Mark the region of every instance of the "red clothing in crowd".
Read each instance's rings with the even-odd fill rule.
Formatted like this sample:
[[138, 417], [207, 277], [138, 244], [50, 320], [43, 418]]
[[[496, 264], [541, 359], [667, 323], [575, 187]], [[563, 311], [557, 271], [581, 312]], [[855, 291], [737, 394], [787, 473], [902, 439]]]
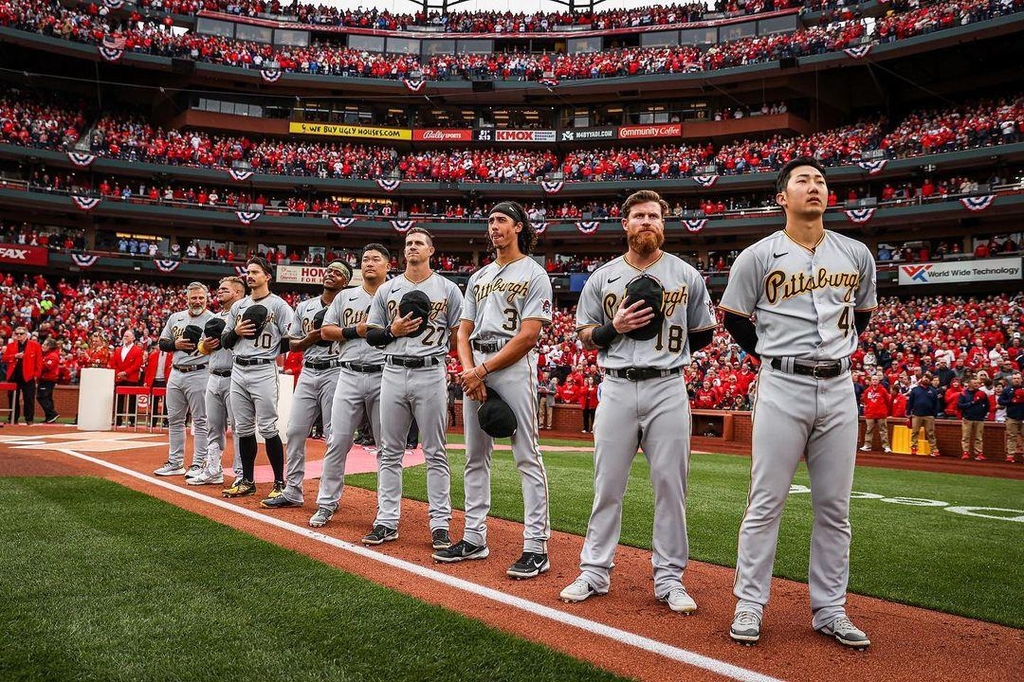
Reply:
[[891, 415], [898, 417], [902, 417], [906, 416], [907, 396], [901, 393], [900, 393], [892, 397], [891, 408]]
[[875, 387], [868, 386], [862, 393], [862, 400], [864, 407], [864, 417], [867, 419], [883, 419], [891, 415], [891, 399], [888, 391], [881, 386]]
[[581, 408], [586, 409], [596, 409], [598, 402], [598, 390], [596, 385], [588, 387], [584, 385], [580, 387], [578, 394], [578, 400]]
[[[142, 349], [139, 345], [133, 344], [126, 355], [123, 350], [123, 346], [116, 348], [112, 351], [109, 363], [109, 367], [115, 371], [115, 384], [121, 384], [136, 385], [140, 382], [144, 357]], [[126, 375], [123, 377], [118, 376], [122, 371]]]
[[60, 378], [61, 363], [60, 360], [60, 351], [55, 348], [43, 353], [40, 380], [46, 382], [58, 382]]
[[30, 338], [26, 341], [24, 351], [19, 348], [18, 340], [11, 340], [4, 350], [3, 357], [7, 367], [6, 379], [9, 381], [13, 380], [17, 361], [16, 354], [20, 352], [25, 353], [21, 359], [22, 365], [22, 376], [27, 381], [32, 381], [39, 378], [42, 368], [42, 351], [40, 343]]
[[144, 379], [144, 385], [148, 387], [152, 387], [156, 378], [160, 356], [164, 355], [164, 375], [163, 379], [165, 382], [169, 379], [172, 368], [173, 352], [162, 352], [158, 349], [154, 349], [149, 353], [146, 364]]
[[958, 405], [958, 401], [963, 389], [958, 382], [956, 386], [951, 386], [945, 391], [944, 398], [944, 414], [949, 418], [961, 419], [961, 414]]
[[578, 387], [573, 383], [567, 382], [567, 383], [560, 385], [557, 390], [557, 398], [559, 402], [571, 404], [577, 401], [578, 397]]

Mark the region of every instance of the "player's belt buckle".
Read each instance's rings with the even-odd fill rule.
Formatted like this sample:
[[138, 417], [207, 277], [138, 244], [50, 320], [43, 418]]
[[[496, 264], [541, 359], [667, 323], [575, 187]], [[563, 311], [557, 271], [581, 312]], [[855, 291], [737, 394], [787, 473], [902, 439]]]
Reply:
[[641, 374], [638, 368], [631, 367], [624, 370], [624, 378], [635, 383], [641, 379]]
[[817, 364], [812, 367], [812, 376], [817, 379], [824, 379], [833, 378], [839, 375], [839, 363], [830, 363], [828, 364]]

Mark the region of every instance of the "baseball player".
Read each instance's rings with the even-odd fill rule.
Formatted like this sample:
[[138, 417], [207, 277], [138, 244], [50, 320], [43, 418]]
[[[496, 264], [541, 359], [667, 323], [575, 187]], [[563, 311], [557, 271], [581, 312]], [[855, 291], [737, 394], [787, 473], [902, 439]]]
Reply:
[[[430, 258], [434, 252], [431, 235], [425, 229], [411, 228], [405, 238], [406, 271], [382, 285], [375, 294], [368, 321], [367, 342], [382, 349], [385, 358], [380, 397], [381, 414], [387, 414], [379, 433], [378, 511], [372, 530], [361, 541], [367, 545], [376, 545], [397, 539], [402, 487], [402, 459], [411, 421], [414, 417], [418, 425], [427, 467], [428, 508], [433, 549], [442, 549], [451, 545], [448, 531], [451, 516], [450, 493], [450, 472], [446, 451], [445, 432], [447, 427], [445, 361], [462, 308], [463, 296], [455, 284], [430, 270]], [[402, 301], [407, 301], [414, 307], [407, 313]]]
[[690, 407], [683, 369], [690, 363], [690, 353], [710, 344], [717, 324], [712, 303], [701, 275], [685, 261], [662, 250], [667, 203], [656, 192], [645, 190], [633, 194], [622, 204], [622, 223], [629, 251], [595, 271], [584, 286], [577, 308], [577, 331], [585, 349], [598, 349], [598, 363], [605, 375], [595, 421], [594, 501], [581, 558], [581, 575], [559, 594], [564, 601], [580, 602], [595, 594], [607, 594], [621, 523], [622, 502], [632, 462], [640, 445], [650, 465], [654, 497], [653, 558], [655, 597], [677, 613], [692, 614], [698, 607], [681, 582], [689, 558], [685, 510], [690, 447]]
[[855, 627], [844, 611], [849, 570], [850, 525], [849, 506], [858, 436], [858, 412], [849, 361], [876, 305], [875, 263], [866, 245], [822, 227], [828, 192], [823, 167], [811, 158], [799, 158], [787, 163], [778, 174], [776, 200], [786, 213], [786, 226], [744, 250], [734, 264], [720, 306], [725, 313], [725, 326], [743, 349], [761, 361], [753, 413], [751, 482], [747, 506], [740, 528], [734, 593], [738, 601], [730, 635], [736, 641], [752, 644], [760, 638], [763, 610], [768, 601], [781, 514], [798, 461], [806, 457], [812, 492], [813, 523], [809, 575], [812, 627], [850, 647], [863, 648], [870, 644], [867, 634]]
[[552, 287], [546, 271], [528, 256], [536, 242], [536, 234], [521, 204], [504, 200], [491, 209], [488, 219], [488, 234], [497, 258], [472, 275], [467, 284], [458, 336], [458, 352], [464, 370], [459, 378], [465, 392], [463, 407], [467, 462], [465, 470], [465, 528], [462, 540], [451, 547], [434, 552], [433, 558], [444, 563], [488, 557], [486, 518], [491, 504], [490, 469], [494, 440], [481, 429], [477, 413], [489, 390], [496, 391], [515, 413], [517, 429], [512, 438], [513, 456], [521, 476], [524, 509], [524, 543], [522, 556], [506, 571], [510, 577], [531, 578], [550, 569], [546, 545], [550, 532], [547, 477], [539, 448], [537, 414], [537, 344], [542, 328], [551, 322]]
[[[170, 314], [157, 344], [162, 352], [173, 352], [171, 373], [166, 388], [166, 403], [168, 418], [169, 455], [166, 463], [153, 472], [158, 476], [186, 475], [186, 479], [195, 477], [202, 471], [207, 455], [207, 431], [205, 394], [208, 377], [208, 358], [197, 351], [197, 346], [206, 322], [214, 316], [207, 308], [209, 293], [206, 286], [198, 282], [191, 282], [186, 288], [187, 309]], [[187, 473], [184, 467], [184, 453], [186, 441], [185, 424], [189, 411], [193, 420], [193, 458]]]
[[[209, 355], [209, 376], [205, 395], [208, 435], [208, 447], [206, 464], [198, 476], [185, 481], [191, 485], [223, 484], [223, 469], [222, 456], [225, 449], [227, 427], [232, 424], [233, 452], [233, 468], [236, 480], [243, 477], [237, 431], [234, 427], [230, 399], [230, 379], [233, 362], [232, 351], [221, 347], [219, 334], [212, 336], [205, 334], [198, 347], [200, 353]], [[217, 291], [220, 312], [214, 315], [214, 320], [221, 320], [225, 326], [232, 306], [245, 296], [245, 285], [238, 276], [230, 276], [220, 280]]]
[[383, 245], [373, 243], [364, 247], [361, 260], [362, 286], [344, 290], [335, 297], [325, 316], [320, 337], [341, 343], [339, 359], [340, 373], [331, 409], [329, 431], [317, 499], [317, 509], [308, 522], [311, 527], [321, 527], [330, 521], [337, 509], [342, 494], [347, 456], [353, 445], [353, 433], [368, 416], [374, 433], [380, 433], [380, 395], [384, 356], [381, 350], [366, 343], [367, 323], [374, 295], [387, 278], [391, 255]]
[[351, 279], [352, 273], [347, 263], [336, 259], [328, 264], [324, 271], [322, 292], [320, 296], [307, 299], [296, 307], [296, 320], [304, 336], [290, 341], [290, 351], [303, 351], [303, 368], [299, 375], [294, 391], [286, 441], [287, 453], [287, 467], [286, 486], [281, 495], [264, 499], [259, 506], [270, 509], [303, 506], [303, 486], [306, 456], [306, 441], [318, 416], [322, 414], [324, 431], [330, 434], [332, 405], [339, 377], [338, 350], [336, 342], [321, 339], [321, 326], [328, 308]]
[[266, 258], [256, 257], [247, 261], [246, 280], [251, 294], [232, 306], [221, 342], [222, 346], [233, 351], [234, 364], [231, 375], [231, 402], [240, 449], [243, 479], [223, 492], [224, 497], [255, 496], [254, 467], [257, 450], [256, 429], [265, 440], [267, 453], [274, 475], [273, 497], [284, 491], [284, 450], [277, 428], [278, 381], [276, 359], [279, 354], [287, 351], [294, 322], [294, 312], [284, 300], [270, 292], [269, 285], [274, 273]]

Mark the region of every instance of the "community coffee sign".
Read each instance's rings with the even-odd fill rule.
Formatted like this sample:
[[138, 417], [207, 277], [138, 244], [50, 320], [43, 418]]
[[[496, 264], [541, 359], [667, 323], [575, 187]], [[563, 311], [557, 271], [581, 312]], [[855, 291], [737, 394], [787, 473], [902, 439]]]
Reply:
[[[276, 281], [280, 283], [289, 284], [322, 285], [326, 271], [326, 267], [310, 265], [278, 265], [276, 269]], [[353, 278], [347, 286], [358, 286], [362, 284], [362, 277], [360, 269], [356, 268], [353, 271]]]
[[1003, 280], [1022, 280], [1022, 262], [1020, 258], [995, 259], [903, 265], [899, 266], [899, 285], [912, 285], [956, 283]]
[[618, 135], [620, 139], [636, 139], [655, 138], [678, 137], [682, 134], [682, 123], [674, 123], [672, 124], [663, 124], [641, 125], [621, 126], [618, 130]]
[[44, 247], [7, 244], [0, 244], [0, 263], [5, 264], [37, 266], [46, 266], [48, 263], [48, 250]]
[[325, 136], [367, 138], [387, 140], [412, 140], [412, 130], [404, 129], [373, 127], [346, 125], [290, 122], [288, 131], [293, 134], [316, 135]]
[[416, 141], [437, 142], [469, 142], [473, 140], [473, 131], [468, 129], [414, 129], [412, 135], [412, 139]]

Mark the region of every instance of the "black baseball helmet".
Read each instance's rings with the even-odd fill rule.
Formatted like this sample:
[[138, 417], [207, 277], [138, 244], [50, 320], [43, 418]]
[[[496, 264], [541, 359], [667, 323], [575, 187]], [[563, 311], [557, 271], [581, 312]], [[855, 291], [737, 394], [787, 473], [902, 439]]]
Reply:
[[626, 336], [635, 340], [650, 340], [657, 336], [662, 327], [665, 317], [663, 311], [664, 288], [658, 280], [648, 274], [641, 274], [626, 285], [627, 305], [631, 305], [641, 298], [646, 304], [640, 308], [649, 307], [655, 312], [654, 316], [649, 323], [642, 327], [626, 332]]
[[[323, 324], [328, 308], [325, 307], [316, 313], [314, 316], [312, 325], [314, 330], [318, 330], [322, 328]], [[335, 342], [322, 339], [316, 342], [316, 345], [322, 347], [329, 347]]]
[[182, 338], [194, 344], [198, 344], [203, 335], [203, 328], [196, 325], [187, 325], [182, 333]]
[[403, 317], [412, 312], [414, 318], [420, 318], [421, 320], [419, 327], [407, 336], [413, 338], [417, 337], [425, 331], [431, 310], [431, 302], [428, 296], [423, 292], [419, 290], [412, 290], [403, 295], [398, 307], [399, 315]]
[[207, 338], [218, 338], [223, 334], [226, 324], [225, 320], [220, 317], [214, 317], [207, 322], [203, 331], [203, 336]]
[[249, 320], [253, 322], [255, 326], [254, 336], [259, 334], [263, 329], [267, 322], [270, 313], [264, 305], [256, 304], [249, 307], [243, 312], [242, 319], [244, 321]]
[[511, 408], [496, 391], [487, 388], [487, 400], [478, 407], [478, 421], [482, 430], [493, 438], [509, 438], [517, 431], [517, 419]]

